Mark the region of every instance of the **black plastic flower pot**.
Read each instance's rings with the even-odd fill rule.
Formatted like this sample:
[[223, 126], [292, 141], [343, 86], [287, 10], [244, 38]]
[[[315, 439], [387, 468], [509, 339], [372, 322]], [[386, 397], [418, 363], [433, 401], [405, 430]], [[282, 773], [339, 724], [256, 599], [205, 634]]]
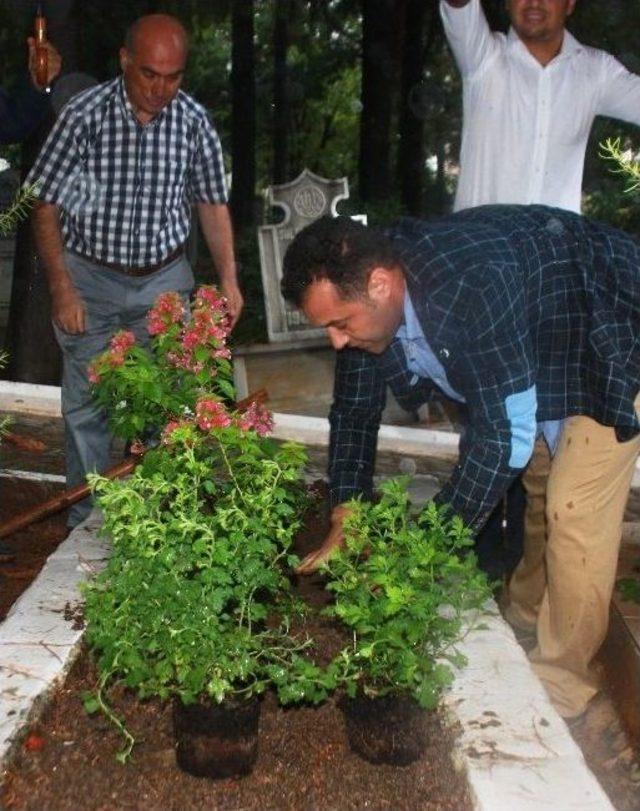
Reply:
[[187, 705], [176, 699], [173, 706], [173, 716], [177, 763], [181, 769], [195, 776], [220, 779], [250, 774], [257, 757], [258, 747], [258, 731], [261, 703], [258, 697], [244, 701], [230, 701], [217, 704], [206, 701]]
[[351, 749], [366, 760], [374, 764], [386, 764], [398, 766], [405, 766], [420, 758], [424, 752], [427, 744], [426, 713], [415, 700], [407, 696], [387, 696], [376, 698], [358, 696], [354, 698], [343, 698], [339, 703], [345, 719], [348, 741]]

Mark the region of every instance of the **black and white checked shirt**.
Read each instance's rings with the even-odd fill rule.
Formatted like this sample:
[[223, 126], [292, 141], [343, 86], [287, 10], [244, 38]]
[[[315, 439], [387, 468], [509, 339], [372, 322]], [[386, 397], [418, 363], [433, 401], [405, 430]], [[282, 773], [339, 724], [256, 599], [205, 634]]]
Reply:
[[132, 267], [143, 267], [161, 262], [185, 242], [189, 234], [192, 202], [223, 204], [228, 200], [220, 141], [203, 107], [181, 90], [151, 123], [143, 125], [136, 119], [125, 91], [123, 79], [119, 78], [77, 94], [64, 108], [27, 178], [27, 182], [37, 184], [40, 199], [60, 206], [63, 240], [67, 248], [101, 262], [115, 263]]
[[[631, 438], [640, 431], [633, 403], [640, 389], [640, 245], [624, 233], [566, 211], [540, 206], [486, 206], [464, 211], [431, 223], [405, 219], [388, 231], [405, 270], [407, 289], [426, 339], [445, 370], [448, 381], [465, 399], [468, 418], [457, 467], [435, 500], [448, 504], [472, 527], [479, 528], [519, 470], [509, 465], [513, 440], [506, 399], [535, 387], [538, 422], [558, 420], [581, 413], [615, 429], [620, 442]], [[381, 357], [351, 349], [338, 353], [333, 406], [330, 413], [331, 434], [329, 475], [333, 503], [339, 503], [358, 493], [371, 493], [376, 440], [385, 394], [385, 382], [413, 408], [433, 392], [433, 383], [410, 374], [400, 342], [396, 339]]]

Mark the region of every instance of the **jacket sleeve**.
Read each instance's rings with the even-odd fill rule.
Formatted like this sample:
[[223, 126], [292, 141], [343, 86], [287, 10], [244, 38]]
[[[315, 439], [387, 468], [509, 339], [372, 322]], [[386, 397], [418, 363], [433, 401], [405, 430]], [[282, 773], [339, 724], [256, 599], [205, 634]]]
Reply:
[[464, 299], [473, 303], [462, 322], [448, 315], [448, 334], [464, 336], [459, 343], [452, 343], [445, 353], [448, 357], [447, 371], [451, 382], [466, 399], [468, 422], [461, 442], [459, 460], [450, 479], [434, 499], [440, 504], [447, 504], [474, 530], [480, 529], [516, 475], [529, 461], [535, 440], [537, 400], [533, 356], [523, 291], [515, 268], [489, 268], [477, 277], [477, 283], [466, 289]]
[[460, 71], [463, 78], [470, 77], [477, 72], [488, 59], [492, 58], [498, 48], [497, 37], [490, 29], [481, 5], [480, 0], [471, 0], [466, 6], [458, 8], [451, 6], [444, 0], [440, 0], [440, 11], [448, 41]]
[[330, 432], [329, 455], [329, 483], [332, 507], [357, 495], [363, 495], [369, 499], [372, 493], [377, 437], [382, 411], [386, 401], [385, 384], [375, 356], [355, 349], [344, 349], [337, 352], [333, 403], [329, 413]]

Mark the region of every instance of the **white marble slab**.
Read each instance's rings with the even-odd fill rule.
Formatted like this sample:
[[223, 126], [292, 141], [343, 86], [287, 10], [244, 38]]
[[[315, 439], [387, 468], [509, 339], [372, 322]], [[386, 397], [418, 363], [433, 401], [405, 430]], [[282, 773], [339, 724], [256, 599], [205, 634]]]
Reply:
[[49, 558], [37, 578], [12, 607], [6, 618], [0, 625], [0, 764], [4, 761], [13, 743], [28, 722], [37, 704], [42, 702], [51, 689], [66, 673], [72, 661], [83, 632], [83, 625], [79, 618], [82, 600], [79, 586], [102, 567], [108, 553], [108, 545], [97, 537], [97, 529], [100, 523], [100, 514], [96, 510], [83, 524], [77, 527]]

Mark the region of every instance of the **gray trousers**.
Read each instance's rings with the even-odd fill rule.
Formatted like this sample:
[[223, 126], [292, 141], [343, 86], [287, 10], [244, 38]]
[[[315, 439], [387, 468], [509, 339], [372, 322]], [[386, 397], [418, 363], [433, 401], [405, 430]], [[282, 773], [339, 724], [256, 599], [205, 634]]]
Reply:
[[[184, 257], [180, 257], [159, 271], [143, 277], [127, 276], [66, 251], [66, 262], [72, 281], [86, 308], [86, 329], [84, 333], [74, 335], [66, 333], [54, 326], [56, 336], [63, 356], [62, 409], [65, 425], [66, 449], [66, 475], [68, 488], [84, 482], [88, 472], [103, 472], [109, 464], [112, 434], [108, 427], [106, 412], [93, 402], [87, 371], [90, 363], [96, 356], [106, 350], [113, 334], [120, 330], [132, 330], [139, 345], [149, 345], [149, 337], [146, 327], [146, 314], [159, 294], [166, 291], [176, 291], [186, 298], [193, 289], [194, 279], [189, 263]], [[67, 524], [72, 527], [86, 518], [92, 507], [92, 501], [88, 498], [72, 506]]]

